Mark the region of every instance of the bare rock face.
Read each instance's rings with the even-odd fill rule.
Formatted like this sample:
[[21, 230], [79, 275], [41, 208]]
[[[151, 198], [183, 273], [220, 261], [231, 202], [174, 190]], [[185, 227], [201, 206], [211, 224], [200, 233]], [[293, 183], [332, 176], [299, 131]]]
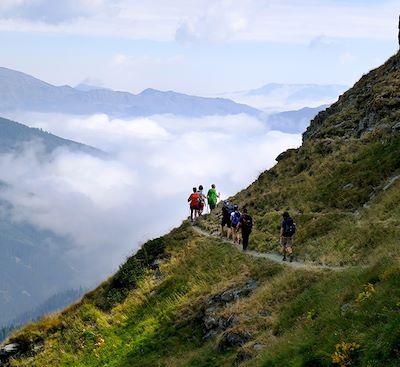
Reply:
[[[203, 339], [207, 340], [211, 339], [227, 330], [229, 328], [235, 325], [236, 321], [234, 315], [226, 316], [221, 314], [224, 308], [228, 305], [250, 295], [257, 287], [257, 283], [255, 280], [251, 279], [241, 286], [236, 288], [232, 288], [212, 297], [208, 302], [207, 306], [204, 311], [202, 319], [204, 334]], [[240, 336], [231, 334], [223, 337], [226, 341], [222, 345], [236, 345], [235, 340]]]
[[222, 351], [241, 346], [243, 345], [252, 339], [252, 334], [246, 331], [233, 330], [229, 330], [224, 333], [219, 341], [218, 345], [218, 349]]
[[397, 132], [398, 116], [398, 111], [400, 108], [400, 84], [399, 80], [400, 64], [400, 52], [393, 56], [383, 65], [365, 75], [351, 88], [341, 96], [339, 97], [338, 101], [324, 111], [322, 111], [313, 119], [303, 135], [303, 142], [313, 139], [340, 138], [360, 138], [366, 133], [385, 126], [392, 127], [392, 132]]

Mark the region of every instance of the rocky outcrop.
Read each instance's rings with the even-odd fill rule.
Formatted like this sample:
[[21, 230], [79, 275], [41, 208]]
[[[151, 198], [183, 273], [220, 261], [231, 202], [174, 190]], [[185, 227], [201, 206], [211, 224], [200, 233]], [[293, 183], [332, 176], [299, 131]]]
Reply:
[[11, 358], [32, 356], [44, 350], [44, 341], [41, 339], [39, 339], [34, 342], [27, 344], [23, 344], [15, 342], [3, 345], [0, 349], [0, 366], [9, 366]]
[[400, 108], [400, 82], [399, 78], [400, 68], [400, 54], [398, 53], [389, 59], [385, 64], [363, 76], [354, 86], [341, 96], [338, 101], [325, 110], [320, 112], [313, 120], [303, 135], [303, 141], [314, 139], [341, 137], [360, 137], [367, 132], [372, 130], [381, 125], [391, 127], [393, 132], [398, 131], [398, 111]]
[[[251, 279], [241, 286], [236, 288], [231, 288], [223, 292], [212, 297], [208, 302], [203, 315], [202, 319], [204, 334], [203, 339], [208, 340], [213, 338], [235, 325], [236, 321], [234, 314], [227, 316], [221, 313], [227, 306], [241, 299], [250, 295], [257, 287], [257, 283], [255, 280]], [[240, 340], [244, 343], [249, 340], [247, 335], [236, 332], [227, 332], [220, 341], [222, 349], [229, 346], [241, 345]]]

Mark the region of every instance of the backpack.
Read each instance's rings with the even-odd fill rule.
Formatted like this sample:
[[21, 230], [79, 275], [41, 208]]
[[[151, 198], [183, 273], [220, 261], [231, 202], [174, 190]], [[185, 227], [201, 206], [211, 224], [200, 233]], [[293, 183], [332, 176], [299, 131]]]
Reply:
[[252, 217], [248, 215], [243, 215], [241, 224], [242, 224], [243, 229], [251, 230], [253, 225], [252, 221]]
[[293, 221], [293, 219], [289, 217], [284, 222], [284, 235], [287, 237], [291, 237], [295, 234], [296, 230], [296, 225]]
[[190, 206], [193, 207], [197, 207], [199, 204], [199, 194], [195, 193], [192, 193], [190, 196]]
[[232, 223], [230, 224], [235, 225], [237, 225], [239, 222], [240, 217], [240, 213], [237, 211], [235, 211], [232, 218]]
[[234, 211], [233, 206], [232, 204], [228, 203], [226, 203], [224, 202], [222, 210], [224, 216], [229, 219], [231, 215], [232, 212]]

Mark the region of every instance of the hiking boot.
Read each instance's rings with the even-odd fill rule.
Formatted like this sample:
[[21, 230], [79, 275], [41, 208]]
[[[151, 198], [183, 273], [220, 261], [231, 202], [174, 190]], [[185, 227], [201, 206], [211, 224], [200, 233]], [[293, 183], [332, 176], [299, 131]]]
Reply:
[[293, 262], [293, 257], [292, 253], [289, 257], [289, 261], [292, 262]]
[[282, 261], [287, 261], [287, 260], [286, 256], [283, 256]]

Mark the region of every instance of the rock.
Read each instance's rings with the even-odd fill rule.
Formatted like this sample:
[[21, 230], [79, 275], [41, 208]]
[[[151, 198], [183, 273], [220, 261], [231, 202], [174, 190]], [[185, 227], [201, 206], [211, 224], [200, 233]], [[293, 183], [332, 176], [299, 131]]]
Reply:
[[392, 125], [392, 130], [396, 132], [400, 132], [400, 122], [396, 123], [393, 127]]
[[215, 296], [213, 299], [214, 302], [223, 303], [230, 303], [230, 302], [238, 300], [244, 297], [246, 297], [257, 287], [257, 283], [255, 280], [251, 280], [247, 282], [241, 287], [228, 290], [219, 295]]
[[210, 339], [223, 332], [234, 325], [236, 321], [233, 315], [225, 316], [227, 315], [220, 315], [227, 305], [240, 299], [248, 296], [257, 286], [257, 281], [251, 279], [243, 285], [239, 287], [229, 289], [211, 298], [208, 302], [208, 307], [204, 310], [204, 314], [202, 318], [204, 333], [203, 339], [206, 340]]
[[0, 366], [9, 361], [9, 359], [16, 356], [20, 354], [20, 345], [17, 343], [12, 343], [5, 345], [0, 348]]
[[289, 149], [284, 152], [283, 152], [276, 157], [275, 160], [278, 162], [289, 157], [290, 156], [294, 153], [298, 151], [298, 149]]
[[265, 347], [265, 345], [261, 344], [257, 344], [259, 343], [253, 345], [253, 349], [256, 351], [260, 351], [264, 349]]
[[240, 364], [245, 361], [249, 360], [253, 358], [253, 355], [249, 352], [245, 350], [240, 350], [237, 355], [236, 358], [236, 364]]
[[351, 183], [349, 183], [343, 186], [344, 191], [345, 190], [347, 190], [353, 188], [353, 184]]
[[391, 178], [388, 182], [383, 188], [384, 192], [385, 191], [391, 187], [400, 177], [400, 174], [399, 176], [395, 176]]
[[346, 303], [341, 306], [341, 314], [344, 315], [349, 311], [351, 311], [352, 307], [353, 307], [352, 303]]
[[252, 336], [249, 332], [245, 331], [235, 331], [232, 330], [225, 332], [222, 336], [218, 344], [218, 349], [222, 351], [229, 349], [233, 347], [241, 346], [251, 340]]

